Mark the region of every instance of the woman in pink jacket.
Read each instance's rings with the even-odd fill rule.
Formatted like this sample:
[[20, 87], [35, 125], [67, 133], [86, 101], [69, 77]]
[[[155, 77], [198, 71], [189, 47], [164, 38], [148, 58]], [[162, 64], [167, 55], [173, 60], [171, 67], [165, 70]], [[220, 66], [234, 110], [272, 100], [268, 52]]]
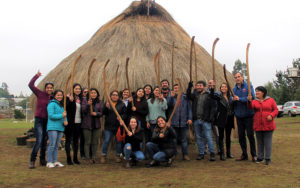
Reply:
[[255, 113], [254, 115], [254, 119], [253, 128], [256, 133], [257, 144], [258, 152], [258, 156], [257, 163], [258, 163], [262, 162], [265, 158], [265, 164], [268, 165], [271, 163], [272, 140], [273, 131], [275, 130], [276, 126], [274, 120], [275, 118], [278, 114], [278, 110], [277, 105], [273, 98], [266, 96], [267, 94], [267, 89], [262, 86], [258, 86], [255, 90], [256, 99], [252, 100], [252, 96], [248, 97], [249, 105], [250, 108], [254, 109]]

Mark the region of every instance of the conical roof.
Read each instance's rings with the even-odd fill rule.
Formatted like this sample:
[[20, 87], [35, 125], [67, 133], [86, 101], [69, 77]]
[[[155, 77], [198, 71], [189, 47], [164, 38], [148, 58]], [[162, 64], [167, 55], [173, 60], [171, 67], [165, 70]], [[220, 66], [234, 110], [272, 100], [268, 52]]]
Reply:
[[[78, 61], [75, 72], [74, 83], [80, 83], [83, 87], [87, 87], [87, 74], [89, 65], [93, 58], [97, 59], [93, 67], [91, 74], [91, 87], [97, 87], [103, 97], [104, 86], [102, 78], [102, 72], [105, 62], [110, 58], [110, 63], [107, 67], [107, 79], [109, 82], [109, 88], [114, 90], [114, 78], [117, 67], [119, 64], [118, 89], [123, 89], [127, 87], [125, 72], [125, 66], [126, 58], [130, 57], [129, 68], [129, 75], [131, 88], [134, 92], [137, 88], [142, 87], [146, 84], [157, 85], [153, 61], [156, 53], [161, 49], [160, 62], [160, 69], [161, 79], [165, 79], [171, 80], [171, 59], [172, 43], [175, 42], [174, 61], [174, 70], [175, 78], [179, 77], [185, 89], [189, 80], [190, 52], [190, 48], [191, 38], [180, 25], [178, 25], [172, 17], [163, 7], [156, 3], [152, 3], [150, 9], [150, 14], [148, 17], [146, 3], [138, 1], [134, 1], [124, 12], [103, 26], [84, 44], [74, 52], [67, 57], [49, 73], [39, 85], [41, 89], [46, 81], [51, 81], [55, 84], [55, 88], [63, 89], [67, 78], [71, 74], [73, 63], [81, 53], [82, 58]], [[212, 60], [210, 54], [202, 47], [198, 43], [196, 45], [198, 80], [208, 80], [212, 79]], [[224, 79], [222, 66], [216, 60], [216, 78], [218, 87]], [[233, 77], [228, 71], [228, 78], [233, 85]], [[196, 81], [194, 70], [193, 64], [193, 80]]]

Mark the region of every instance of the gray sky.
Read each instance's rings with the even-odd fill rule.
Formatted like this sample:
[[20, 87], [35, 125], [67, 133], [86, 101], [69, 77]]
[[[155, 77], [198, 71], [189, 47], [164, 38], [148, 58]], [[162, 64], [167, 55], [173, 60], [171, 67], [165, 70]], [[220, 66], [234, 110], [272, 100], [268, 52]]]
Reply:
[[[215, 57], [221, 64], [225, 64], [231, 72], [235, 60], [240, 59], [245, 62], [246, 43], [251, 42], [249, 57], [251, 80], [256, 87], [274, 79], [276, 70], [283, 70], [290, 66], [293, 59], [300, 57], [300, 14], [299, 10], [300, 0], [211, 0], [156, 0], [156, 2], [163, 6], [186, 31], [191, 36], [195, 35], [198, 43], [211, 53], [212, 44], [216, 36], [220, 38], [215, 51]], [[39, 70], [45, 75], [57, 65], [66, 57], [82, 45], [103, 25], [118, 15], [131, 4], [132, 0], [77, 0], [54, 0], [50, 1], [32, 0], [10, 0], [0, 2], [0, 59], [1, 67], [0, 82], [6, 82], [11, 93], [18, 94], [22, 91], [25, 95], [31, 93], [27, 85], [34, 74]]]

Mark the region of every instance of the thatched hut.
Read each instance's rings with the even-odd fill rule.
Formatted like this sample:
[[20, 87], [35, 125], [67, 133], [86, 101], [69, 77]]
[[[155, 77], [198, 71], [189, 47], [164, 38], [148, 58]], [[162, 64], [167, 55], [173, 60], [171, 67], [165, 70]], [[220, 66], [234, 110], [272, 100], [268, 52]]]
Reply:
[[[147, 84], [157, 85], [153, 63], [154, 56], [161, 48], [160, 63], [160, 70], [161, 78], [171, 79], [171, 57], [172, 43], [175, 42], [176, 46], [174, 57], [174, 62], [175, 78], [179, 77], [185, 89], [190, 78], [189, 74], [190, 50], [191, 37], [185, 31], [172, 17], [163, 7], [156, 3], [152, 2], [149, 11], [149, 17], [147, 14], [147, 3], [143, 1], [134, 1], [124, 12], [104, 25], [83, 45], [67, 57], [49, 73], [39, 85], [41, 88], [46, 81], [51, 81], [55, 84], [55, 88], [64, 88], [65, 81], [72, 71], [72, 65], [76, 58], [81, 54], [82, 56], [77, 65], [75, 73], [75, 78], [74, 82], [77, 82], [84, 86], [87, 86], [87, 74], [89, 64], [94, 57], [97, 60], [93, 67], [91, 79], [91, 86], [99, 89], [103, 97], [104, 86], [102, 79], [102, 70], [107, 59], [112, 60], [107, 68], [107, 78], [110, 82], [109, 86], [112, 90], [114, 87], [114, 76], [118, 65], [120, 66], [119, 70], [118, 87], [120, 89], [126, 88], [125, 65], [126, 57], [130, 57], [129, 68], [129, 74], [132, 90]], [[196, 45], [198, 80], [208, 80], [212, 78], [212, 66], [210, 54], [202, 47], [198, 43]], [[218, 85], [224, 81], [223, 70], [221, 65], [216, 60], [216, 78]], [[228, 77], [231, 82], [234, 80], [232, 76], [228, 71]], [[195, 69], [193, 64], [193, 73]], [[195, 81], [194, 72], [193, 79]]]

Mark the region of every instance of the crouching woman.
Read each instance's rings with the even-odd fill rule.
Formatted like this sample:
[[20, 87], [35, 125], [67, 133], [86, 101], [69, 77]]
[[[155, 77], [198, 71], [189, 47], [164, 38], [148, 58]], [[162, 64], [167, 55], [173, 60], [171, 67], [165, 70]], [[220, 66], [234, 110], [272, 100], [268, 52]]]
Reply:
[[58, 167], [63, 167], [64, 165], [57, 161], [58, 146], [60, 142], [64, 132], [65, 126], [67, 126], [67, 121], [66, 117], [67, 113], [64, 111], [63, 104], [63, 91], [57, 89], [54, 93], [54, 99], [50, 101], [47, 107], [48, 114], [47, 131], [49, 140], [49, 144], [47, 152], [47, 160], [48, 162], [46, 166], [49, 168]]
[[136, 162], [144, 160], [145, 157], [142, 151], [141, 152], [141, 148], [143, 140], [143, 131], [141, 127], [142, 126], [139, 126], [136, 118], [135, 117], [131, 117], [129, 121], [129, 126], [128, 128], [129, 132], [127, 132], [125, 139], [125, 144], [124, 149], [123, 149], [126, 161], [126, 168], [130, 168], [132, 163], [132, 165], [136, 165]]
[[157, 165], [161, 162], [167, 162], [167, 166], [171, 166], [172, 162], [172, 158], [176, 153], [176, 146], [174, 140], [175, 138], [176, 140], [176, 134], [173, 128], [168, 126], [167, 125], [166, 120], [165, 118], [161, 116], [157, 118], [157, 126], [154, 130], [152, 136], [152, 140], [146, 144], [146, 151], [150, 158], [150, 160], [147, 164], [147, 167], [151, 167]]

